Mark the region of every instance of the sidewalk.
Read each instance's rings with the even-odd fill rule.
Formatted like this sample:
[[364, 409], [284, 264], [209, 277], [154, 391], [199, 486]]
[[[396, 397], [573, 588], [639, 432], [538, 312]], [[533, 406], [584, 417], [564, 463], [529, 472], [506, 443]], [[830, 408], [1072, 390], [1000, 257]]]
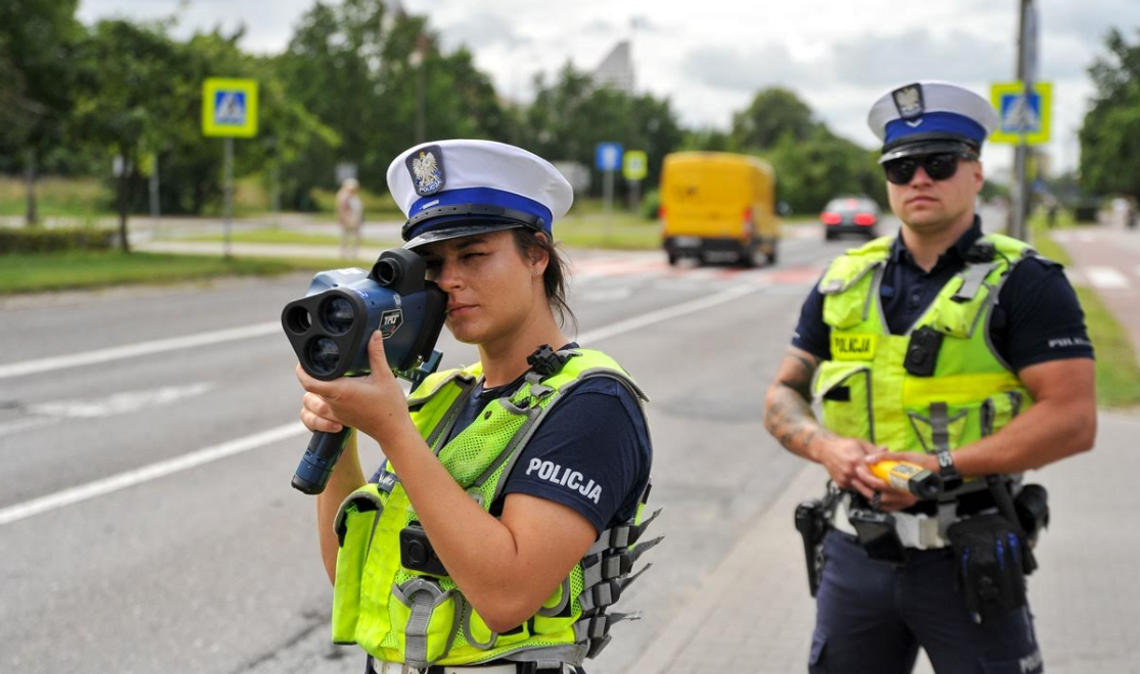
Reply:
[[[1140, 434], [1140, 415], [1101, 413], [1097, 447], [1093, 452], [1067, 460], [1028, 476], [1049, 489], [1053, 523], [1036, 548], [1041, 567], [1031, 579], [1031, 601], [1047, 672], [1054, 674], [1139, 674], [1140, 664], [1134, 644], [1140, 617], [1140, 584], [1134, 582], [1134, 560], [1140, 557], [1140, 538], [1127, 514], [1140, 503], [1133, 476], [1140, 474], [1140, 453], [1133, 447]], [[820, 466], [807, 465], [775, 503], [758, 520], [705, 583], [697, 601], [667, 627], [628, 672], [632, 674], [695, 674], [714, 671], [741, 674], [786, 674], [805, 671], [814, 619], [814, 604], [808, 592], [801, 541], [791, 522], [796, 503], [819, 494], [827, 475]], [[923, 657], [915, 671], [920, 674], [932, 671]]]
[[[1134, 643], [1140, 630], [1140, 583], [1135, 583], [1135, 560], [1140, 558], [1140, 537], [1130, 515], [1140, 504], [1136, 476], [1140, 474], [1140, 413], [1101, 412], [1096, 449], [1026, 476], [1049, 489], [1052, 523], [1036, 547], [1040, 568], [1030, 580], [1030, 600], [1047, 672], [1051, 674], [1140, 674], [1140, 660]], [[808, 464], [798, 474], [775, 503], [758, 518], [714, 573], [706, 578], [697, 601], [670, 623], [628, 672], [632, 674], [695, 674], [714, 671], [742, 674], [784, 674], [806, 672], [815, 608], [808, 591], [801, 540], [792, 523], [796, 503], [819, 495], [827, 475], [820, 465]], [[1095, 286], [1140, 350], [1140, 312], [1136, 308], [1137, 289], [1140, 285], [1140, 232], [1129, 232], [1119, 227], [1106, 226], [1056, 237], [1072, 256], [1074, 280]], [[1111, 266], [1131, 281], [1096, 282], [1098, 267]], [[929, 674], [934, 670], [922, 655], [915, 674]]]
[[1134, 348], [1140, 354], [1140, 313], [1137, 309], [1137, 299], [1140, 294], [1140, 231], [1127, 230], [1118, 221], [1097, 226], [1050, 231], [1055, 241], [1066, 249], [1074, 265], [1066, 270], [1074, 284], [1093, 287], [1116, 318], [1131, 335]]

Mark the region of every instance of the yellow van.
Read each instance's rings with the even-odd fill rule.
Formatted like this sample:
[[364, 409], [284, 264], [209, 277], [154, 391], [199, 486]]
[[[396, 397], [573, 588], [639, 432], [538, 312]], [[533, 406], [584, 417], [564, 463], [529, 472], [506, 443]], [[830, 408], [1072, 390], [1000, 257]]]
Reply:
[[760, 159], [745, 155], [715, 152], [681, 152], [667, 155], [664, 159], [659, 192], [663, 242], [670, 264], [675, 265], [682, 257], [695, 257], [702, 261], [735, 260], [748, 267], [756, 264], [756, 253], [763, 253], [770, 265], [776, 262], [780, 226], [775, 211], [775, 176], [771, 167]]

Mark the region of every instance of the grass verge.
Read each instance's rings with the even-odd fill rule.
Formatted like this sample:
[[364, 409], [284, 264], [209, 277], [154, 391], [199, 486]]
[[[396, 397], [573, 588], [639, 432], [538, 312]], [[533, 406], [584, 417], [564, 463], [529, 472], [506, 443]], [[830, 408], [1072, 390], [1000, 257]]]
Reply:
[[[41, 218], [60, 217], [73, 217], [85, 221], [113, 215], [113, 195], [103, 182], [94, 178], [74, 178], [44, 177], [36, 182], [35, 191], [37, 213]], [[24, 216], [26, 209], [26, 184], [18, 178], [0, 177], [0, 216]]]
[[[298, 231], [275, 227], [266, 227], [256, 229], [236, 231], [231, 233], [231, 241], [237, 243], [276, 244], [324, 246], [338, 246], [340, 242], [339, 234], [318, 234]], [[219, 242], [223, 241], [223, 236], [219, 234], [210, 234], [185, 237], [180, 238], [186, 241], [196, 241]], [[371, 246], [392, 247], [403, 244], [402, 242], [364, 239], [362, 243]]]
[[609, 216], [601, 215], [569, 215], [555, 224], [555, 238], [568, 248], [598, 248], [624, 250], [656, 250], [662, 247], [659, 223], [653, 221], [649, 221], [632, 214], [616, 212]]
[[[1128, 334], [1116, 319], [1095, 290], [1085, 286], [1074, 286], [1084, 312], [1087, 327], [1096, 352], [1097, 399], [1100, 406], [1118, 408], [1140, 406], [1140, 364]], [[1034, 247], [1044, 256], [1069, 266], [1072, 262], [1064, 249], [1051, 238], [1042, 218], [1038, 215], [1032, 222], [1034, 237]]]
[[[4, 255], [0, 259], [0, 294], [93, 288], [129, 284], [164, 284], [237, 275], [277, 275], [300, 269], [312, 269], [327, 261], [307, 260], [302, 264], [297, 260], [254, 258], [229, 258], [166, 254], [76, 251], [58, 253]], [[341, 261], [331, 266], [343, 266], [345, 262]]]

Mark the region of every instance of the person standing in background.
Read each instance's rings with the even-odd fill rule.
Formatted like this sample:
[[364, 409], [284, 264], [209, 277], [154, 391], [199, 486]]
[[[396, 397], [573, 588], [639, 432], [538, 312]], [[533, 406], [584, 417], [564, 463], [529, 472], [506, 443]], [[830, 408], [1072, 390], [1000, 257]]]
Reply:
[[342, 229], [341, 248], [341, 257], [347, 259], [358, 257], [361, 240], [361, 230], [363, 222], [363, 205], [359, 195], [359, 182], [352, 177], [344, 180], [336, 196], [336, 207], [338, 220]]

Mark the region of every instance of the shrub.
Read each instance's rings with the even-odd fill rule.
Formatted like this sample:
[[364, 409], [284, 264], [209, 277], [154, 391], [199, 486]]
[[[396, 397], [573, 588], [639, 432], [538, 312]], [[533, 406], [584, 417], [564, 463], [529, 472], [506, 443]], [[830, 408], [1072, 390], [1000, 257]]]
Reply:
[[22, 228], [0, 227], [0, 254], [54, 252], [68, 250], [109, 250], [116, 247], [118, 233], [113, 230], [90, 227], [58, 228]]

